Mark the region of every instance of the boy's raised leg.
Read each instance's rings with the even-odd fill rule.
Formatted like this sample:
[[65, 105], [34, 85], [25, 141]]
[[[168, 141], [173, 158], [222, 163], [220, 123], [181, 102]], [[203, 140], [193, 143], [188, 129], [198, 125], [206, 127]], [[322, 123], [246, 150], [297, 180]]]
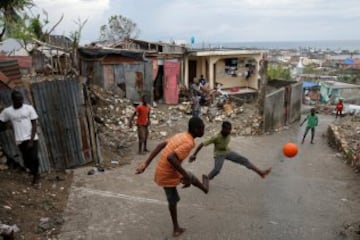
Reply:
[[202, 175], [202, 178], [203, 182], [201, 183], [197, 177], [193, 176], [192, 181], [192, 183], [191, 184], [197, 187], [203, 191], [203, 192], [207, 194], [209, 190], [209, 180], [208, 176], [204, 175]]

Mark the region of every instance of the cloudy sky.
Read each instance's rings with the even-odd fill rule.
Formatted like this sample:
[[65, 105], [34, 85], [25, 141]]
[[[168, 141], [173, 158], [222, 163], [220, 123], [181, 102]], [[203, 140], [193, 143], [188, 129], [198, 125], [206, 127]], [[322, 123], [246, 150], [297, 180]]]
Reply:
[[64, 20], [57, 28], [55, 34], [69, 35], [69, 31], [76, 29], [75, 19], [89, 19], [83, 30], [82, 43], [98, 40], [100, 26], [106, 23], [108, 18], [113, 15], [122, 15], [137, 23], [140, 30], [139, 38], [151, 41], [185, 40], [189, 41], [193, 35], [197, 42], [236, 42], [259, 41], [294, 41], [317, 40], [360, 40], [360, 0], [355, 0], [60, 0], [34, 0], [38, 11], [48, 11], [50, 23], [55, 23], [64, 13]]

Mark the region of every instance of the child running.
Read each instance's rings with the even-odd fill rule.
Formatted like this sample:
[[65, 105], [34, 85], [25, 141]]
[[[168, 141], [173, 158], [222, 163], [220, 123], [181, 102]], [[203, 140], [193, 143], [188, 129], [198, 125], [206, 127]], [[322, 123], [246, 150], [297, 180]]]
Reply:
[[223, 121], [221, 132], [215, 135], [208, 140], [200, 144], [197, 148], [194, 153], [190, 158], [189, 162], [195, 161], [197, 153], [205, 146], [212, 144], [214, 144], [214, 158], [215, 162], [214, 167], [208, 175], [208, 177], [210, 180], [219, 174], [223, 166], [225, 159], [229, 160], [235, 163], [240, 164], [257, 173], [260, 177], [265, 178], [271, 171], [271, 167], [265, 170], [261, 170], [253, 164], [246, 158], [235, 152], [230, 150], [228, 146], [230, 142], [231, 138], [230, 134], [232, 129], [232, 124], [228, 121]]
[[181, 165], [183, 161], [189, 154], [191, 150], [195, 147], [195, 143], [194, 139], [198, 137], [202, 137], [204, 133], [204, 123], [200, 118], [194, 117], [189, 120], [187, 132], [179, 133], [168, 139], [168, 140], [161, 143], [153, 150], [147, 160], [139, 165], [136, 169], [136, 174], [142, 174], [154, 158], [162, 151], [160, 158], [157, 163], [155, 174], [155, 181], [159, 186], [163, 187], [167, 198], [170, 213], [173, 225], [173, 236], [176, 237], [181, 235], [186, 230], [180, 227], [177, 218], [177, 203], [179, 202], [180, 198], [176, 187], [181, 183], [183, 184], [183, 189], [193, 185], [201, 189], [204, 193], [208, 193], [209, 187], [209, 181], [208, 176], [204, 175], [201, 183], [198, 178], [190, 172], [185, 170]]

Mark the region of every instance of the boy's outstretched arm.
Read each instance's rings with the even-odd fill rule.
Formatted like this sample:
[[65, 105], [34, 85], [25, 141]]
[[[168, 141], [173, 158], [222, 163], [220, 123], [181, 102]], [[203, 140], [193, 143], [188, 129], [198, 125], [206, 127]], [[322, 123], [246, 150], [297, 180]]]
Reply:
[[150, 154], [147, 160], [139, 165], [136, 169], [135, 175], [136, 174], [140, 174], [144, 172], [145, 170], [149, 165], [152, 161], [161, 151], [167, 144], [167, 142], [165, 141], [161, 143], [157, 145], [157, 146]]
[[192, 162], [196, 160], [196, 156], [199, 151], [201, 150], [204, 145], [203, 143], [200, 143], [193, 154], [190, 156], [189, 161], [190, 162]]

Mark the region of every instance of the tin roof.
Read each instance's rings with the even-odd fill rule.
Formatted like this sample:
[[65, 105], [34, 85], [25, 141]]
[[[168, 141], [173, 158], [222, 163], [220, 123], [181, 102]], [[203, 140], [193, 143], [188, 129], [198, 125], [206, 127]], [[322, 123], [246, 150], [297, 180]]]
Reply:
[[144, 56], [144, 52], [142, 51], [132, 51], [120, 49], [108, 48], [79, 48], [78, 50], [81, 56], [91, 58], [100, 58], [109, 55], [119, 55], [121, 56], [143, 60]]

